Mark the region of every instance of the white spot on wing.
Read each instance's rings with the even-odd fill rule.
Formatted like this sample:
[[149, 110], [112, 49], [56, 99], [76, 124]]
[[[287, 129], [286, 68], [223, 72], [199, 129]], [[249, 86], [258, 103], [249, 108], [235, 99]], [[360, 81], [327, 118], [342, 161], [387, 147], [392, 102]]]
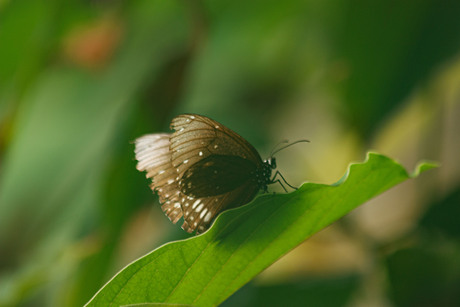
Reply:
[[202, 219], [204, 217], [208, 210], [206, 207], [201, 213], [200, 215], [200, 219]]
[[180, 203], [178, 202], [177, 201], [174, 205], [175, 208], [180, 208]]
[[160, 170], [158, 173], [159, 175], [165, 173], [165, 170]]
[[203, 152], [201, 150], [199, 153], [199, 156], [203, 156]]
[[192, 209], [195, 209], [196, 207], [200, 202], [200, 200], [196, 200], [193, 204], [192, 207]]
[[206, 223], [210, 221], [212, 214], [212, 213], [213, 212], [209, 211], [204, 218], [204, 222], [206, 222]]
[[201, 211], [203, 209], [204, 205], [202, 204], [200, 204], [195, 210], [197, 213]]

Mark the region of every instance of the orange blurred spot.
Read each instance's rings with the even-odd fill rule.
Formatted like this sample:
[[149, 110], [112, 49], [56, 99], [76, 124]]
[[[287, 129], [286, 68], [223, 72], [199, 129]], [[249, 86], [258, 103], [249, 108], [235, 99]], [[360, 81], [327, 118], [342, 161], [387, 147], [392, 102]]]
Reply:
[[102, 68], [106, 66], [113, 55], [120, 42], [122, 35], [122, 28], [120, 25], [120, 21], [112, 17], [108, 18], [104, 18], [91, 24], [78, 27], [71, 32], [64, 43], [64, 54], [67, 59], [80, 66], [93, 70]]

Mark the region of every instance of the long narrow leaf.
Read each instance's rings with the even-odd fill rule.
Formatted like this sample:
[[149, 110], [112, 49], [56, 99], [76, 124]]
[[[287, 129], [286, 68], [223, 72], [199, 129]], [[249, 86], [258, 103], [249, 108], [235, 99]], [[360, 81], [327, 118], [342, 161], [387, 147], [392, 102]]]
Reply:
[[199, 306], [211, 306], [219, 304], [259, 273], [310, 236], [332, 223], [366, 201], [399, 183], [435, 166], [428, 163], [421, 163], [413, 175], [409, 175], [401, 165], [382, 155], [370, 153], [365, 162], [351, 165], [346, 175], [337, 183], [333, 185], [306, 183], [298, 190], [290, 194], [266, 195], [258, 198], [250, 204], [221, 214], [211, 229], [202, 235], [185, 240], [167, 244], [132, 263], [122, 270], [93, 297], [87, 306], [113, 306], [143, 303], [152, 303], [187, 304]]

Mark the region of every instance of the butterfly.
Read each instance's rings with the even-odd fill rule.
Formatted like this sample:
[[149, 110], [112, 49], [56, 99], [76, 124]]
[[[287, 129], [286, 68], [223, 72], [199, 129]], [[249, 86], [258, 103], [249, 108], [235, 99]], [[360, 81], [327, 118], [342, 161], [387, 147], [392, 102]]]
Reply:
[[262, 160], [256, 149], [247, 141], [235, 132], [221, 124], [205, 116], [194, 114], [182, 114], [173, 119], [170, 126], [174, 133], [160, 133], [144, 135], [135, 140], [135, 154], [138, 170], [147, 172], [146, 177], [152, 179], [151, 189], [157, 193], [164, 212], [174, 225], [183, 217], [182, 229], [190, 233], [194, 232], [201, 233], [207, 230], [217, 215], [222, 211], [244, 205], [252, 200], [260, 190], [267, 192], [267, 185], [278, 182], [284, 187], [280, 180], [275, 180], [278, 175], [292, 188], [277, 170], [272, 178], [272, 170], [276, 168], [276, 159], [272, 156], [266, 160]]

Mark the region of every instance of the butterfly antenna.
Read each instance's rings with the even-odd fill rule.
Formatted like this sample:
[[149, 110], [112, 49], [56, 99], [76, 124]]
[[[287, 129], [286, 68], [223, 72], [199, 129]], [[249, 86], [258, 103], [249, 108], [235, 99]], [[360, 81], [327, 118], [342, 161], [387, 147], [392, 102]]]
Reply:
[[282, 144], [284, 143], [288, 143], [289, 142], [286, 138], [286, 140], [283, 140], [277, 143], [272, 150], [269, 156], [271, 156], [269, 157], [273, 156], [273, 153], [277, 148], [278, 147]]
[[[278, 149], [271, 152], [270, 156], [273, 157], [273, 155], [282, 150], [293, 145], [298, 144], [296, 143], [311, 142], [308, 140], [298, 140], [294, 142], [293, 142]], [[287, 143], [287, 141], [284, 141], [279, 143], [277, 144], [286, 143]]]

